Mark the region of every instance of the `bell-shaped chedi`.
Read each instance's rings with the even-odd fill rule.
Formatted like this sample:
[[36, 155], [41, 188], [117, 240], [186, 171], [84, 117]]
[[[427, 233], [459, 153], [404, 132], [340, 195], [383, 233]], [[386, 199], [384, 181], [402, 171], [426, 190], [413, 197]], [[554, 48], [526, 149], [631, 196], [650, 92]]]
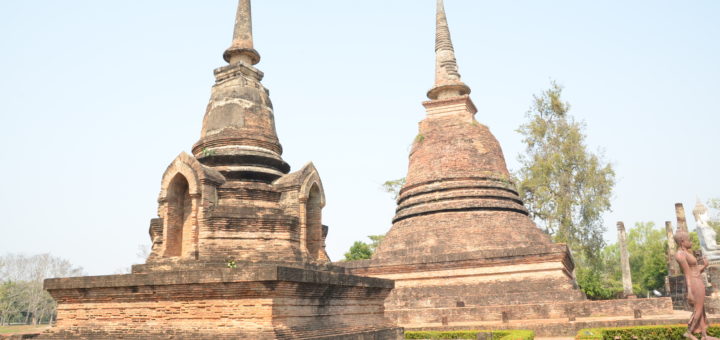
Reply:
[[321, 212], [325, 202], [323, 186], [316, 168], [310, 162], [298, 171], [288, 174], [290, 167], [281, 157], [282, 149], [276, 132], [274, 114], [268, 91], [262, 84], [263, 73], [253, 66], [261, 60], [253, 44], [251, 10], [250, 0], [239, 0], [232, 44], [222, 55], [229, 64], [214, 70], [216, 80], [203, 121], [200, 140], [193, 146], [193, 155], [182, 153], [172, 162], [163, 175], [159, 200], [159, 218], [152, 220], [150, 230], [153, 248], [146, 264], [135, 266], [134, 271], [176, 270], [180, 267], [226, 266], [228, 262], [259, 262], [327, 264], [330, 260], [325, 252]]
[[500, 145], [487, 126], [475, 120], [476, 108], [469, 96], [470, 88], [462, 82], [456, 59], [443, 3], [438, 0], [436, 44], [436, 74], [434, 87], [428, 92], [429, 101], [423, 103], [428, 115], [419, 125], [419, 131], [411, 149], [406, 182], [399, 195], [397, 211], [393, 221], [393, 227], [377, 251], [375, 259], [389, 259], [399, 256], [414, 256], [448, 254], [493, 249], [501, 249], [552, 244], [548, 236], [540, 231], [531, 220], [511, 181]]
[[232, 44], [223, 55], [228, 64], [215, 70], [216, 80], [203, 121], [200, 140], [193, 146], [193, 155], [181, 154], [168, 168], [163, 177], [159, 202], [159, 217], [151, 223], [153, 249], [146, 265], [136, 266], [137, 271], [177, 269], [177, 265], [192, 267], [214, 265], [224, 266], [227, 261], [272, 261], [280, 263], [312, 262], [319, 265], [330, 261], [325, 252], [321, 211], [325, 204], [324, 190], [318, 173], [312, 163], [289, 175], [290, 167], [281, 157], [282, 149], [276, 132], [273, 108], [268, 91], [262, 84], [263, 73], [254, 66], [261, 60], [253, 45], [251, 7], [249, 0], [239, 0]]
[[500, 145], [487, 127], [475, 120], [476, 108], [469, 96], [470, 88], [461, 81], [442, 0], [437, 0], [436, 83], [428, 93], [429, 100], [423, 103], [428, 115], [419, 123], [419, 132], [411, 148], [407, 177], [397, 201], [398, 205], [392, 226], [371, 260], [343, 263], [352, 273], [396, 280], [396, 287], [386, 301], [386, 313], [407, 329], [422, 328], [463, 327], [467, 329], [483, 329], [488, 322], [500, 323], [504, 320], [537, 320], [574, 318], [579, 310], [587, 314], [632, 313], [632, 305], [613, 306], [589, 305], [575, 281], [573, 259], [566, 244], [556, 244], [534, 224], [513, 185]]
[[145, 264], [132, 266], [132, 274], [47, 280], [44, 286], [58, 302], [57, 325], [39, 338], [54, 339], [163, 339], [167, 338], [190, 339], [399, 339], [403, 331], [384, 316], [384, 300], [394, 286], [391, 280], [348, 275], [343, 267], [332, 266], [324, 249], [328, 228], [322, 224], [322, 209], [325, 204], [324, 190], [317, 169], [310, 163], [293, 173], [281, 157], [282, 150], [276, 133], [272, 106], [267, 91], [260, 82], [264, 74], [253, 66], [259, 62], [259, 54], [253, 47], [249, 0], [240, 0], [232, 46], [223, 54], [228, 65], [215, 70], [216, 81], [204, 120], [200, 140], [193, 148], [193, 154], [182, 153], [168, 166], [162, 178], [157, 218], [150, 220], [152, 251]]
[[436, 58], [436, 75], [434, 87], [427, 93], [430, 100], [423, 103], [428, 116], [419, 123], [419, 131], [411, 149], [406, 182], [400, 193], [392, 228], [378, 248], [374, 258], [380, 260], [390, 260], [409, 257], [465, 254], [469, 252], [518, 249], [532, 247], [551, 247], [567, 258], [563, 269], [569, 277], [572, 270], [572, 262], [564, 245], [555, 245], [531, 220], [511, 181], [500, 144], [487, 127], [475, 119], [476, 109], [469, 95], [471, 89], [462, 82], [451, 39], [443, 2], [439, 0], [437, 11]]
[[273, 108], [268, 91], [261, 83], [264, 73], [253, 66], [260, 61], [260, 54], [254, 49], [249, 0], [241, 0], [238, 10], [232, 45], [224, 52], [224, 58], [230, 65], [215, 70], [216, 83], [213, 87], [211, 97], [203, 123], [200, 141], [193, 146], [193, 155], [204, 164], [212, 166], [229, 179], [257, 180], [270, 182], [289, 172], [290, 166], [281, 159], [282, 149], [276, 132]]

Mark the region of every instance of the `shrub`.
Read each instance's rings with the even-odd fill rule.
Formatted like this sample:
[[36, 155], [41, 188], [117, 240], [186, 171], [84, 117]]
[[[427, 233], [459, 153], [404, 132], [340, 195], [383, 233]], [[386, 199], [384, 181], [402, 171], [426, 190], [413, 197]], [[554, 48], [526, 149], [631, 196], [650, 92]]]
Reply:
[[485, 330], [483, 331], [477, 330], [475, 331], [409, 331], [405, 332], [405, 339], [477, 339], [479, 333], [492, 333], [492, 339], [497, 340], [534, 340], [534, 332], [526, 330], [489, 331]]
[[510, 331], [506, 331], [507, 335], [505, 335], [499, 338], [499, 340], [532, 340], [535, 338], [535, 334], [533, 331], [525, 330], [512, 330]]
[[[629, 340], [639, 339], [646, 340], [682, 340], [686, 339], [683, 335], [687, 330], [687, 325], [658, 325], [656, 326], [617, 327], [615, 328], [594, 328], [582, 329], [577, 333], [576, 340], [616, 340], [614, 339]], [[720, 336], [720, 327], [716, 326], [712, 326], [708, 328], [708, 335], [715, 336]]]

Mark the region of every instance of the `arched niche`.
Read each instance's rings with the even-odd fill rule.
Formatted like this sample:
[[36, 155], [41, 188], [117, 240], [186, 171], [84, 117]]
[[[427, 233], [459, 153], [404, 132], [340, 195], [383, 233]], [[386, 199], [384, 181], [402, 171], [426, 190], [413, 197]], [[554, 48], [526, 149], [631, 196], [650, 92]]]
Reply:
[[320, 259], [323, 246], [323, 235], [322, 214], [323, 202], [320, 189], [316, 183], [313, 183], [306, 202], [305, 216], [306, 238], [305, 243], [309, 254], [312, 259]]
[[166, 236], [164, 257], [180, 257], [187, 251], [192, 241], [192, 232], [193, 224], [192, 219], [193, 215], [193, 207], [189, 183], [186, 177], [180, 173], [177, 173], [170, 182], [166, 190], [166, 202], [167, 206], [166, 219]]

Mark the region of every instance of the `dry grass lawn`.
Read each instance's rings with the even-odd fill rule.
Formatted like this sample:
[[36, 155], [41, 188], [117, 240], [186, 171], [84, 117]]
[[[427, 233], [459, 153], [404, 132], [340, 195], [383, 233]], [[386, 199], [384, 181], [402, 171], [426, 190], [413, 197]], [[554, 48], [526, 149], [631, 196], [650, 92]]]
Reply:
[[45, 331], [50, 326], [46, 325], [40, 325], [36, 326], [28, 325], [21, 325], [17, 326], [0, 326], [0, 335], [20, 334], [35, 333], [39, 333]]

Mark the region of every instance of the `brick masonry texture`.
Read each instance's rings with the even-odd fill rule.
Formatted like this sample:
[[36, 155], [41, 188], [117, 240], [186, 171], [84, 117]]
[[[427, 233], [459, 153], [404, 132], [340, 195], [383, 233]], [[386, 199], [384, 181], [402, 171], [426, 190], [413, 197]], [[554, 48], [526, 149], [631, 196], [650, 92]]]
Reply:
[[400, 193], [393, 225], [371, 260], [342, 263], [351, 273], [395, 280], [395, 288], [385, 301], [386, 314], [404, 327], [416, 329], [430, 326], [448, 329], [453, 324], [501, 323], [508, 320], [540, 320], [582, 317], [633, 315], [635, 309], [641, 309], [645, 315], [672, 314], [671, 299], [626, 300], [602, 302], [588, 301], [578, 288], [573, 275], [574, 264], [568, 246], [555, 243], [534, 224], [510, 180], [501, 147], [488, 128], [475, 120], [476, 109], [468, 95], [458, 95], [424, 102], [428, 115], [419, 125], [419, 132], [411, 150], [406, 182]]
[[363, 339], [381, 339], [397, 337], [403, 332], [384, 317], [383, 301], [393, 286], [391, 281], [297, 268], [281, 267], [270, 265], [257, 265], [248, 269], [219, 269], [199, 271], [167, 272], [48, 280], [45, 285], [59, 304], [57, 325], [41, 338], [56, 339], [90, 338], [95, 339], [144, 339], [193, 337], [203, 339], [275, 339], [320, 338], [336, 336]]
[[230, 64], [214, 70], [216, 80], [203, 121], [201, 133], [190, 154], [180, 153], [162, 174], [157, 216], [150, 221], [151, 252], [145, 264], [133, 266], [132, 274], [45, 280], [45, 287], [58, 302], [57, 325], [38, 338], [49, 339], [400, 339], [403, 331], [397, 324], [415, 328], [430, 326], [449, 327], [453, 323], [494, 322], [628, 314], [640, 308], [647, 316], [671, 311], [670, 299], [657, 299], [587, 302], [574, 281], [572, 256], [565, 244], [555, 244], [535, 226], [510, 180], [502, 149], [488, 128], [475, 120], [476, 109], [469, 96], [470, 89], [460, 80], [442, 2], [438, 1], [438, 72], [435, 86], [428, 95], [432, 100], [424, 103], [427, 113], [411, 151], [406, 184], [400, 193], [394, 223], [372, 260], [332, 264], [324, 248], [329, 228], [321, 223], [325, 197], [318, 171], [311, 162], [294, 172], [282, 158], [282, 149], [275, 127], [275, 116], [268, 90], [261, 84], [264, 74], [254, 66], [261, 58], [253, 48], [249, 0], [240, 0], [232, 46], [223, 55]]
[[325, 205], [324, 190], [318, 171], [310, 162], [294, 173], [282, 158], [282, 149], [275, 128], [275, 117], [268, 91], [261, 83], [264, 74], [253, 66], [259, 61], [259, 54], [252, 47], [250, 0], [240, 0], [233, 44], [223, 57], [231, 64], [215, 70], [215, 83], [203, 122], [200, 139], [192, 148], [192, 154], [180, 153], [162, 175], [157, 217], [150, 220], [151, 252], [145, 264], [133, 266], [132, 274], [45, 280], [45, 287], [58, 303], [57, 325], [39, 337], [43, 339], [318, 339], [396, 339], [402, 337], [402, 329], [384, 315], [384, 301], [394, 286], [391, 280], [348, 275], [343, 267], [332, 266], [325, 250], [325, 241], [329, 228], [322, 224], [322, 210]]

